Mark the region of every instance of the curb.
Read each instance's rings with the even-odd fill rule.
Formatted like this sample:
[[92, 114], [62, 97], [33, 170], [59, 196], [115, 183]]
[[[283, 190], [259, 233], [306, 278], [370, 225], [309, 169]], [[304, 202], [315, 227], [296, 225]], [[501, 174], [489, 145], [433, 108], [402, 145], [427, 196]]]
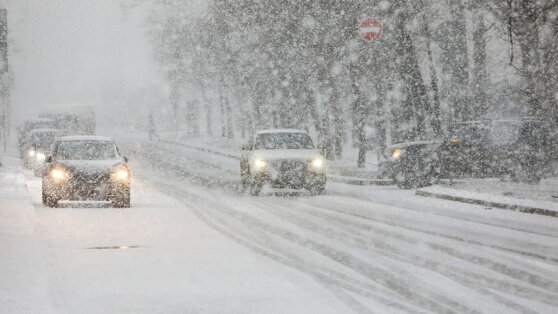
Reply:
[[385, 179], [366, 179], [337, 177], [337, 176], [328, 175], [328, 180], [332, 182], [349, 184], [352, 185], [370, 185], [385, 186], [392, 185], [394, 184], [393, 180]]
[[415, 194], [419, 196], [435, 198], [455, 201], [472, 204], [485, 206], [515, 211], [533, 214], [555, 217], [558, 217], [558, 211], [554, 211], [542, 208], [532, 207], [521, 205], [512, 204], [489, 201], [478, 199], [461, 197], [450, 195], [419, 190], [417, 190]]

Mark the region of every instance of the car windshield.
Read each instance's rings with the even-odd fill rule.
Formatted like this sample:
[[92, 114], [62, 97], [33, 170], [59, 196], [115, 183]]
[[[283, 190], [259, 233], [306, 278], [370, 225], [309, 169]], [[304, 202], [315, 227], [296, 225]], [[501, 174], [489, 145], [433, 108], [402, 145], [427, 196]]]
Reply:
[[452, 139], [456, 139], [463, 144], [477, 142], [482, 142], [486, 141], [486, 137], [489, 130], [483, 125], [479, 124], [463, 124], [454, 126], [454, 130], [452, 133]]
[[98, 141], [63, 141], [58, 144], [56, 151], [56, 158], [62, 160], [103, 160], [118, 159], [118, 153], [115, 146], [112, 142]]
[[277, 149], [313, 149], [314, 147], [311, 138], [307, 134], [301, 133], [289, 133], [286, 132], [282, 133], [269, 133], [259, 134], [256, 139], [255, 149], [262, 149], [266, 150]]
[[552, 134], [551, 136], [552, 131], [551, 126], [547, 124], [538, 122], [528, 122], [521, 125], [518, 132], [518, 141], [534, 146], [550, 146], [552, 141]]

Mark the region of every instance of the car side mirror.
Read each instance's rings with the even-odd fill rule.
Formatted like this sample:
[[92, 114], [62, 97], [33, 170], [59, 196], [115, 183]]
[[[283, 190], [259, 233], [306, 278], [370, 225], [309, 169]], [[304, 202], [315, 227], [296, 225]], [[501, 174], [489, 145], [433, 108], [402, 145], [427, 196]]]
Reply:
[[52, 156], [47, 156], [45, 160], [45, 162], [49, 163], [52, 162], [53, 159]]
[[123, 159], [126, 164], [128, 161], [128, 157], [124, 156], [123, 155]]
[[245, 144], [241, 146], [241, 149], [244, 150], [251, 150], [251, 145], [249, 144]]

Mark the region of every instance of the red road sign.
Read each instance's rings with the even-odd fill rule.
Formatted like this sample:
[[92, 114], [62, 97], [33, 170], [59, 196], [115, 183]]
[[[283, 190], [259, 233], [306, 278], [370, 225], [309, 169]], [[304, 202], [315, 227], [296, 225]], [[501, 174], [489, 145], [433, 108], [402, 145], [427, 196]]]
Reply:
[[359, 24], [358, 32], [362, 39], [371, 42], [375, 42], [381, 37], [382, 33], [382, 24], [377, 19], [373, 18], [366, 18]]

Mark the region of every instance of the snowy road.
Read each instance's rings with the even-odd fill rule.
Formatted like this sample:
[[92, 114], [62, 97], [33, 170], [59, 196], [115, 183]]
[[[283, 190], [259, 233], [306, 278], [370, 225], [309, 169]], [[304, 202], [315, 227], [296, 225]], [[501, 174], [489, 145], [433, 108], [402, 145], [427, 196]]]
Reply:
[[[218, 185], [210, 187], [191, 183], [196, 178], [164, 168], [155, 169], [132, 154], [132, 170], [135, 177], [131, 209], [94, 208], [47, 209], [40, 204], [40, 181], [27, 172], [24, 179], [31, 193], [37, 217], [36, 231], [41, 239], [48, 270], [47, 287], [53, 312], [329, 312], [499, 312], [550, 313], [558, 311], [558, 231], [555, 218], [497, 210], [488, 210], [479, 206], [415, 197], [412, 191], [401, 191], [391, 187], [370, 187], [328, 184], [328, 195], [314, 197], [299, 195], [250, 197]], [[197, 169], [203, 166], [203, 161], [191, 160], [190, 165]], [[131, 249], [110, 249], [115, 246], [139, 246]]]
[[[329, 292], [315, 282], [296, 271], [268, 261], [265, 257], [253, 253], [209, 228], [195, 216], [195, 205], [165, 195], [155, 190], [138, 178], [133, 186], [133, 209], [91, 208], [45, 208], [40, 203], [40, 181], [26, 172], [26, 181], [32, 195], [37, 217], [36, 231], [44, 244], [43, 253], [47, 267], [47, 287], [38, 287], [48, 291], [50, 312], [75, 313], [129, 313], [253, 312], [283, 313], [288, 311], [301, 312], [326, 312], [335, 313], [347, 311], [346, 305], [332, 297]], [[115, 246], [131, 247], [126, 249], [114, 249]]]

